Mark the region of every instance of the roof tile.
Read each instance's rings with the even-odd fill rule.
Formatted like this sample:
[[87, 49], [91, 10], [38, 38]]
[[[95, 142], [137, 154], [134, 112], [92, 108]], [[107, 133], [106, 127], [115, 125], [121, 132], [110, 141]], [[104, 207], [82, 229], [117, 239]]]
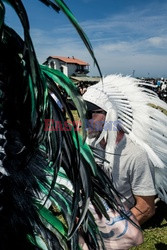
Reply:
[[70, 58], [70, 57], [54, 56], [49, 56], [54, 59], [58, 59], [64, 62], [69, 63], [81, 65], [89, 66], [89, 64], [88, 63], [74, 57]]

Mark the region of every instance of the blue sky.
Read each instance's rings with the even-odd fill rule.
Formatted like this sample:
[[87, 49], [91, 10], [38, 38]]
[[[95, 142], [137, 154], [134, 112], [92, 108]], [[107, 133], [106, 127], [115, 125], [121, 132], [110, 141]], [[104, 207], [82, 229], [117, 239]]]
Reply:
[[[152, 77], [167, 77], [167, 0], [64, 0], [69, 7], [88, 36], [94, 49], [95, 54], [101, 68], [103, 75], [118, 73], [132, 75], [133, 71], [135, 76]], [[23, 2], [27, 10], [30, 22], [31, 34], [38, 58], [40, 63], [44, 62], [48, 56], [73, 56], [90, 63], [90, 75], [98, 75], [97, 69], [94, 65], [90, 56], [75, 30], [63, 13], [57, 13], [45, 6], [40, 2], [36, 0], [24, 0]], [[13, 27], [22, 35], [22, 30], [17, 17], [11, 9], [7, 7], [6, 23]]]

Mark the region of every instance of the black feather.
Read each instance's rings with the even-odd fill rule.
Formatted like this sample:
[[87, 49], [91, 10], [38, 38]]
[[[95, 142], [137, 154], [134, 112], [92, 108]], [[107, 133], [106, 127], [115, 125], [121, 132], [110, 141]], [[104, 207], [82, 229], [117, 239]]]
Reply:
[[55, 4], [49, 0], [38, 0], [40, 1], [45, 4], [45, 5], [49, 7], [50, 6], [57, 12], [61, 11], [60, 10], [60, 8]]

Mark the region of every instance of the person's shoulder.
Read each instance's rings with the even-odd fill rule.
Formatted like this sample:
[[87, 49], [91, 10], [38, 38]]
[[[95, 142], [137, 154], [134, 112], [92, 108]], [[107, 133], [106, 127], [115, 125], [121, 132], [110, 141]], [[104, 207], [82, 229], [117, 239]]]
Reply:
[[135, 141], [132, 141], [128, 136], [127, 134], [126, 136], [127, 143], [128, 150], [130, 154], [135, 155], [136, 158], [144, 157], [148, 158], [148, 155], [145, 149]]

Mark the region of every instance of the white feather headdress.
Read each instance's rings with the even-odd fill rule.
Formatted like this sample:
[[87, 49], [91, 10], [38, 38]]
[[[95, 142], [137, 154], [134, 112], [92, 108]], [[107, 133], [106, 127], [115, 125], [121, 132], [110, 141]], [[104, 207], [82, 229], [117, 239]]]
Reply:
[[[167, 104], [159, 98], [153, 90], [156, 86], [129, 76], [115, 75], [109, 75], [98, 83], [88, 88], [87, 91], [83, 96], [84, 100], [88, 101], [95, 104], [107, 112], [106, 119], [106, 124], [113, 124], [118, 122], [122, 128], [128, 135], [131, 139], [145, 149], [155, 168], [156, 187], [159, 197], [167, 203], [167, 130], [167, 116], [162, 111], [167, 111]], [[99, 139], [104, 137], [108, 137], [106, 148], [106, 152], [114, 151], [114, 146], [116, 139], [116, 131], [111, 130], [111, 125], [109, 130], [104, 127]], [[112, 162], [112, 158], [107, 153], [105, 158]]]

